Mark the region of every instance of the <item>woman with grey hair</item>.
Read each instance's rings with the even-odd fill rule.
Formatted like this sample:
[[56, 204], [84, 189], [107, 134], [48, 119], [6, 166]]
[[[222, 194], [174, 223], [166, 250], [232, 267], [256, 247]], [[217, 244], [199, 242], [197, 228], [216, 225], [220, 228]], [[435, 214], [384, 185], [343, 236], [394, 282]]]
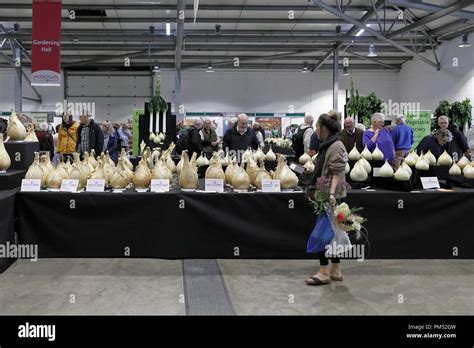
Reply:
[[117, 164], [118, 158], [118, 141], [119, 135], [117, 131], [115, 131], [114, 127], [110, 121], [105, 121], [101, 126], [104, 136], [103, 152], [108, 151], [111, 159]]
[[382, 113], [374, 113], [371, 118], [371, 128], [367, 129], [364, 133], [363, 138], [363, 144], [366, 145], [369, 151], [374, 151], [377, 145], [380, 150], [384, 156], [383, 160], [387, 160], [390, 162], [392, 162], [394, 158], [394, 144], [390, 132], [384, 127], [385, 117]]
[[437, 159], [441, 155], [444, 150], [443, 148], [448, 142], [452, 141], [452, 133], [448, 129], [444, 128], [440, 128], [432, 135], [428, 135], [423, 138], [417, 147], [417, 152], [420, 156], [422, 153], [426, 154], [429, 150]]

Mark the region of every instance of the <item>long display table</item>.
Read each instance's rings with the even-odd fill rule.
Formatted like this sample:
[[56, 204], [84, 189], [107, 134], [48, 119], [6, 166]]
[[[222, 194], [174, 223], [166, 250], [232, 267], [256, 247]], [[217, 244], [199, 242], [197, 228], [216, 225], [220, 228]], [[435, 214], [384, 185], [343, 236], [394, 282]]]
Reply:
[[12, 190], [0, 191], [0, 273], [6, 270], [16, 259], [16, 257], [8, 257], [13, 255], [10, 251], [10, 247], [15, 245], [14, 218], [15, 195], [18, 190], [16, 188]]
[[[19, 192], [16, 201], [17, 229], [21, 243], [38, 244], [39, 257], [130, 257], [179, 259], [184, 258], [210, 258], [297, 259], [314, 258], [313, 254], [306, 254], [306, 244], [316, 218], [303, 193], [228, 193], [220, 194], [189, 192], [151, 193], [127, 192], [121, 193], [99, 193]], [[454, 192], [399, 193], [386, 191], [366, 192], [358, 190], [351, 191], [346, 200], [350, 205], [364, 207], [362, 214], [368, 220], [365, 225], [369, 233], [370, 251], [369, 258], [388, 259], [474, 259], [474, 239], [472, 217], [474, 206], [474, 192], [460, 189]]]

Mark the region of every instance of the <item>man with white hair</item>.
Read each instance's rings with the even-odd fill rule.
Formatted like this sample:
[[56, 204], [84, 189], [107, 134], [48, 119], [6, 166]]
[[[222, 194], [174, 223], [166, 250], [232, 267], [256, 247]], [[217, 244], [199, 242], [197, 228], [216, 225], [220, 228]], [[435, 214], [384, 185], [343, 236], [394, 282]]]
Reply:
[[406, 156], [409, 152], [414, 142], [413, 130], [410, 126], [406, 125], [406, 117], [403, 115], [397, 115], [395, 119], [395, 123], [396, 125], [391, 132], [392, 138], [394, 145], [395, 151], [395, 155], [394, 159], [392, 163], [395, 171], [397, 170], [401, 164], [401, 162]]
[[457, 127], [450, 123], [448, 117], [444, 115], [438, 116], [438, 126], [442, 129], [448, 129], [452, 135], [452, 140], [445, 144], [444, 147], [450, 155], [457, 154], [457, 158], [460, 159], [464, 154], [470, 160], [470, 150], [468, 145], [467, 138], [459, 131]]
[[255, 133], [253, 129], [248, 127], [248, 122], [249, 120], [247, 114], [240, 114], [234, 126], [230, 129], [228, 129], [223, 138], [223, 149], [229, 151], [244, 151], [249, 148], [256, 150], [258, 149], [259, 143]]
[[363, 149], [362, 140], [363, 136], [363, 132], [360, 128], [356, 128], [354, 119], [351, 117], [347, 117], [344, 121], [344, 128], [340, 132], [341, 141], [342, 141], [348, 153], [353, 149], [355, 144], [355, 146], [360, 153]]
[[309, 114], [304, 117], [304, 123], [299, 126], [296, 132], [292, 137], [292, 147], [295, 152], [295, 156], [297, 160], [302, 155], [305, 153], [309, 154], [310, 148], [311, 136], [313, 135], [314, 131], [313, 127], [314, 119], [312, 115]]
[[38, 139], [40, 152], [41, 151], [48, 152], [50, 153], [50, 157], [52, 158], [54, 154], [54, 143], [52, 133], [48, 130], [49, 126], [47, 122], [42, 122], [39, 126], [40, 130], [36, 132], [36, 135]]

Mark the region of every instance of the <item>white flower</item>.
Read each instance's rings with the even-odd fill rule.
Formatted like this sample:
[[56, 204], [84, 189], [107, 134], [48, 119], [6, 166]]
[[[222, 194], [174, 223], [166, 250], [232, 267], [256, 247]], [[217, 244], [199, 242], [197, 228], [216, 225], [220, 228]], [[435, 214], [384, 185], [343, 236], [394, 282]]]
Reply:
[[338, 205], [337, 205], [335, 209], [334, 210], [334, 214], [336, 217], [339, 213], [343, 213], [346, 217], [347, 218], [350, 216], [351, 212], [351, 211], [347, 203], [342, 203]]

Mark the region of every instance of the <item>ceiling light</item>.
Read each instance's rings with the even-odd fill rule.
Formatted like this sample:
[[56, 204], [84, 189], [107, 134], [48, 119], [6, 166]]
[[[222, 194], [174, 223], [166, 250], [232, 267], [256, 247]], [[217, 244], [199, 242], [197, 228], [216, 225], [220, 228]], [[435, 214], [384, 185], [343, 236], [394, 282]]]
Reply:
[[471, 45], [468, 40], [468, 34], [464, 34], [463, 36], [462, 34], [462, 41], [460, 45], [459, 43], [459, 47], [470, 47]]
[[303, 69], [302, 67], [301, 73], [307, 73], [309, 72], [309, 68], [307, 63], [305, 60], [304, 64]]
[[343, 75], [349, 75], [349, 73], [348, 66], [343, 66], [342, 76]]
[[[365, 29], [360, 29], [356, 34], [355, 36], [358, 37], [364, 33]], [[368, 28], [370, 25], [367, 25]]]
[[369, 51], [367, 55], [367, 57], [377, 57], [377, 54], [375, 50], [375, 47], [372, 43], [369, 47]]
[[214, 72], [212, 65], [212, 62], [209, 60], [208, 66], [206, 72]]
[[166, 23], [166, 35], [169, 36], [171, 35], [171, 25], [170, 23]]
[[157, 73], [161, 72], [160, 71], [160, 69], [158, 63], [155, 63], [154, 68], [153, 66], [152, 72]]

